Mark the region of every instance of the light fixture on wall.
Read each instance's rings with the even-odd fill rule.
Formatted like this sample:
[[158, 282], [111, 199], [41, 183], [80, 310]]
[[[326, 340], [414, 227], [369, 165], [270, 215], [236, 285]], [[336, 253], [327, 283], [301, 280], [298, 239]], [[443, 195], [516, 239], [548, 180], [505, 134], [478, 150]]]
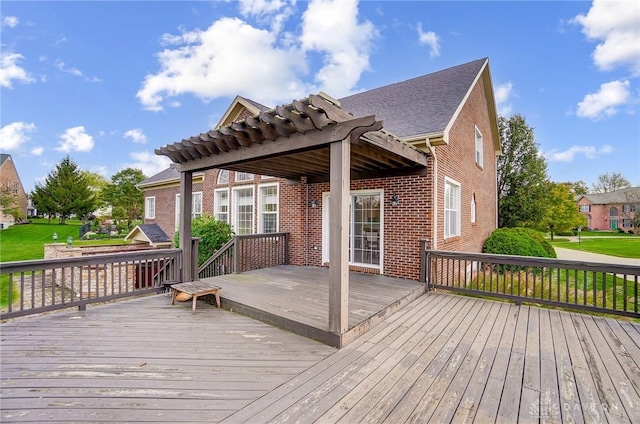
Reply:
[[399, 203], [399, 198], [397, 194], [392, 194], [390, 200], [391, 206], [397, 206]]
[[311, 207], [313, 208], [317, 208], [319, 205], [319, 201], [317, 199], [313, 199], [311, 202]]

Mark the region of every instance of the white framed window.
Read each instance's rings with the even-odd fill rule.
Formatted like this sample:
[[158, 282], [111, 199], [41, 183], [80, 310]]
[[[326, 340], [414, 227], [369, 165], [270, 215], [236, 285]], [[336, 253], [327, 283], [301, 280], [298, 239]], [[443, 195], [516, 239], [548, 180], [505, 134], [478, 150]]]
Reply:
[[581, 205], [579, 206], [579, 210], [580, 212], [584, 212], [586, 213], [590, 212], [590, 205], [586, 204], [588, 205]]
[[254, 174], [250, 173], [242, 172], [236, 172], [236, 177], [235, 181], [237, 182], [248, 181], [252, 181], [254, 178]]
[[477, 209], [476, 204], [476, 200], [475, 193], [473, 193], [471, 200], [471, 208], [470, 212], [471, 218], [471, 223], [475, 223], [476, 221], [476, 213]]
[[225, 189], [220, 189], [214, 190], [214, 215], [216, 219], [229, 223], [230, 222], [229, 215], [229, 191], [226, 187]]
[[233, 206], [234, 210], [233, 215], [233, 226], [236, 234], [241, 235], [254, 233], [254, 186], [233, 187]]
[[478, 166], [483, 167], [483, 137], [476, 125], [475, 130], [475, 161]]
[[258, 204], [259, 210], [258, 232], [263, 233], [273, 233], [278, 232], [278, 222], [279, 188], [278, 184], [259, 185], [259, 200]]
[[460, 199], [461, 194], [460, 183], [448, 178], [445, 178], [444, 205], [445, 212], [444, 221], [444, 237], [446, 238], [460, 236], [460, 218], [461, 214], [460, 207], [461, 202]]
[[155, 219], [155, 196], [145, 197], [145, 218], [148, 219]]
[[[350, 192], [349, 217], [349, 265], [379, 269], [382, 274], [384, 259], [384, 237], [383, 233], [384, 225], [383, 221], [384, 213], [384, 190], [359, 190]], [[326, 263], [329, 259], [329, 248], [330, 236], [329, 232], [331, 200], [329, 193], [324, 192], [322, 202], [322, 261]]]
[[196, 192], [192, 193], [192, 219], [203, 216], [202, 215], [202, 192]]
[[[202, 216], [202, 192], [193, 192], [192, 195], [192, 219]], [[178, 193], [175, 198], [175, 228], [179, 228], [180, 224], [180, 194]]]
[[229, 171], [227, 170], [219, 170], [217, 178], [217, 184], [228, 184], [229, 182]]

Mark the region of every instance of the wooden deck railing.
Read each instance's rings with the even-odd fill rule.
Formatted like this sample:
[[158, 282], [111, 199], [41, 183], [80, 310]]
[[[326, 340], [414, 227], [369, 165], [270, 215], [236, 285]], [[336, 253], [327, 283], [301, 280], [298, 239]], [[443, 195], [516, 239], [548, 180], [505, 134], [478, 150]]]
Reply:
[[203, 278], [242, 272], [269, 267], [288, 264], [289, 260], [288, 253], [288, 241], [289, 233], [267, 233], [263, 234], [242, 235], [235, 236], [209, 259], [198, 268], [197, 276]]
[[640, 288], [640, 267], [633, 266], [516, 256], [427, 250], [424, 242], [422, 248], [422, 281], [426, 283], [429, 290], [438, 289], [468, 294], [508, 299], [518, 303], [523, 302], [640, 318], [639, 292]]
[[181, 266], [181, 251], [177, 249], [159, 249], [122, 253], [93, 255], [69, 258], [8, 262], [0, 264], [0, 278], [7, 279], [9, 287], [8, 294], [8, 306], [0, 310], [0, 319], [5, 319], [70, 307], [85, 309], [87, 304], [105, 301], [164, 290], [164, 282], [179, 282]]

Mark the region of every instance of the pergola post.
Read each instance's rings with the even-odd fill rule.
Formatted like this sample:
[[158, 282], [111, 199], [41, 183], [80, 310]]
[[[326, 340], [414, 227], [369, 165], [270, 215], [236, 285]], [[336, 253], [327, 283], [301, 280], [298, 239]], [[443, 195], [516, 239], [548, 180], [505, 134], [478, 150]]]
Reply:
[[334, 333], [343, 334], [348, 330], [349, 267], [349, 213], [350, 191], [350, 136], [345, 139], [330, 144], [330, 195], [331, 199], [330, 216], [330, 241], [329, 258], [330, 262], [329, 283], [329, 330]]
[[182, 250], [182, 282], [186, 282], [193, 281], [192, 260], [192, 244], [191, 240], [192, 234], [191, 218], [192, 212], [192, 171], [184, 171], [180, 173], [180, 204], [179, 208], [180, 212], [179, 228], [180, 228], [179, 238], [180, 247]]

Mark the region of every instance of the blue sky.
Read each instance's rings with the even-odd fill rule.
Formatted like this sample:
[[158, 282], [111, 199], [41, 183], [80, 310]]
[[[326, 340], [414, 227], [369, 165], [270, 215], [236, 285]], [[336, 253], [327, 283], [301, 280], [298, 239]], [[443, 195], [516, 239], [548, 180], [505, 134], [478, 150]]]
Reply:
[[156, 156], [153, 149], [205, 131], [215, 126], [237, 93], [272, 107], [322, 90], [337, 98], [489, 56], [492, 78], [500, 115], [522, 114], [535, 132], [535, 139], [548, 161], [549, 177], [554, 181], [585, 181], [589, 186], [603, 173], [620, 172], [635, 185], [640, 185], [640, 4], [634, 1], [554, 2], [471, 2], [312, 0], [307, 2], [282, 0], [169, 2], [165, 1], [1, 1], [0, 152], [11, 154], [28, 192], [67, 154], [83, 169], [97, 172], [108, 178], [124, 167], [139, 167], [149, 177], [170, 165], [165, 157]]

